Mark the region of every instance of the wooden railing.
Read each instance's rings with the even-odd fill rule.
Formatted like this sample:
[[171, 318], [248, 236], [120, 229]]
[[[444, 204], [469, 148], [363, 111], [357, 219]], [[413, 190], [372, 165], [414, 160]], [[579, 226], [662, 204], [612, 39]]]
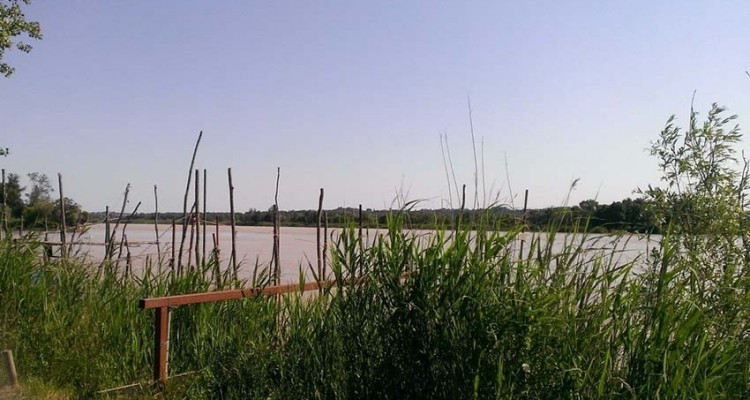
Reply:
[[154, 326], [154, 372], [153, 379], [162, 387], [166, 386], [168, 374], [168, 361], [170, 313], [170, 308], [185, 305], [221, 301], [255, 297], [260, 295], [271, 296], [294, 292], [303, 292], [332, 287], [336, 284], [335, 280], [309, 282], [303, 285], [298, 284], [291, 284], [272, 286], [261, 288], [252, 288], [178, 295], [143, 299], [139, 300], [139, 309], [155, 309]]

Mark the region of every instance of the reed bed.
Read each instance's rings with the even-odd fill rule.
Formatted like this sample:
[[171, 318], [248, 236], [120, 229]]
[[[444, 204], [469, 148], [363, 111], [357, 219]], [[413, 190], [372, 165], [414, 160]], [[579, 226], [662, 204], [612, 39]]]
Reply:
[[[584, 224], [561, 250], [533, 234], [519, 247], [520, 226], [509, 232], [494, 231], [490, 218], [474, 224], [480, 230], [438, 230], [424, 238], [408, 231], [408, 211], [389, 215], [387, 231], [365, 247], [355, 226], [342, 231], [329, 246], [327, 271], [338, 284], [313, 295], [294, 294], [178, 307], [171, 313], [170, 366], [172, 373], [192, 372], [188, 377], [173, 381], [159, 396], [170, 398], [296, 398], [349, 399], [354, 398], [605, 399], [750, 398], [750, 277], [743, 257], [728, 258], [723, 268], [708, 276], [703, 267], [685, 256], [677, 236], [667, 234], [651, 253], [624, 263], [620, 257], [626, 239], [614, 237], [604, 246], [592, 249]], [[150, 380], [153, 354], [152, 314], [136, 308], [138, 298], [268, 284], [273, 278], [269, 266], [260, 266], [252, 282], [236, 280], [232, 272], [218, 273], [210, 258], [205, 266], [179, 275], [149, 264], [142, 276], [126, 275], [112, 264], [92, 266], [73, 259], [44, 261], [33, 241], [0, 241], [0, 345], [14, 349], [20, 376], [45, 382], [82, 398], [93, 396], [97, 390]], [[555, 236], [554, 224], [545, 235]], [[313, 273], [322, 269], [308, 264]]]

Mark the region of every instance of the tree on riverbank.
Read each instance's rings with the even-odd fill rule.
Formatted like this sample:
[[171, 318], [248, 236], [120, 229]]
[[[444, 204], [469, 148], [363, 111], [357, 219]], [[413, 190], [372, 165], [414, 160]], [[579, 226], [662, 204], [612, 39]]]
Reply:
[[[34, 21], [28, 21], [25, 16], [21, 7], [22, 3], [27, 5], [30, 4], [30, 0], [0, 0], [0, 74], [9, 77], [14, 73], [15, 69], [7, 63], [3, 61], [5, 51], [14, 48], [26, 53], [31, 52], [32, 46], [19, 38], [25, 36], [29, 38], [38, 40], [42, 38], [40, 24]], [[0, 152], [1, 156], [8, 150], [4, 148], [5, 152]]]

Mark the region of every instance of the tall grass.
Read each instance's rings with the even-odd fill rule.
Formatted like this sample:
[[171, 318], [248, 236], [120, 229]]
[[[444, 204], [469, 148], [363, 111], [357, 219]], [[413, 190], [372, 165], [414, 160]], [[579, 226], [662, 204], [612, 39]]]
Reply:
[[[331, 270], [338, 284], [319, 295], [291, 295], [179, 307], [173, 311], [169, 369], [175, 373], [195, 370], [195, 374], [167, 389], [167, 398], [449, 398], [541, 399], [750, 398], [750, 282], [744, 258], [732, 258], [714, 281], [695, 282], [700, 265], [691, 265], [669, 233], [653, 252], [625, 263], [621, 257], [627, 238], [589, 236], [582, 225], [578, 234], [564, 236], [562, 246], [556, 246], [554, 224], [546, 234], [521, 234], [521, 228], [508, 232], [493, 231], [490, 219], [483, 222], [480, 230], [437, 231], [420, 237], [405, 228], [406, 213], [390, 215], [386, 232], [364, 248], [354, 229], [343, 230], [331, 251]], [[112, 268], [96, 270], [77, 262], [41, 262], [36, 246], [7, 241], [0, 243], [0, 344], [15, 349], [20, 374], [43, 379], [85, 397], [100, 389], [150, 379], [152, 356], [152, 315], [135, 307], [140, 297], [210, 290], [247, 283], [207, 277], [199, 271], [178, 277], [147, 272], [143, 278], [124, 277]], [[518, 241], [526, 240], [520, 256]]]

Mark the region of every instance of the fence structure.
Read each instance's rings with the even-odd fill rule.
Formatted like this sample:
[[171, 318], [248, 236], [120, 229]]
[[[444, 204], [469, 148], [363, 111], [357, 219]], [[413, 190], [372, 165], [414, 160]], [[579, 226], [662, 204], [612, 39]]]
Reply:
[[169, 346], [170, 312], [171, 308], [186, 305], [247, 298], [258, 296], [274, 296], [287, 293], [298, 292], [304, 292], [332, 287], [337, 284], [335, 280], [327, 280], [325, 281], [314, 281], [303, 284], [290, 284], [271, 286], [260, 288], [253, 288], [218, 291], [140, 299], [138, 306], [142, 309], [154, 309], [154, 362], [153, 379], [161, 387], [166, 386], [168, 377], [168, 352]]

